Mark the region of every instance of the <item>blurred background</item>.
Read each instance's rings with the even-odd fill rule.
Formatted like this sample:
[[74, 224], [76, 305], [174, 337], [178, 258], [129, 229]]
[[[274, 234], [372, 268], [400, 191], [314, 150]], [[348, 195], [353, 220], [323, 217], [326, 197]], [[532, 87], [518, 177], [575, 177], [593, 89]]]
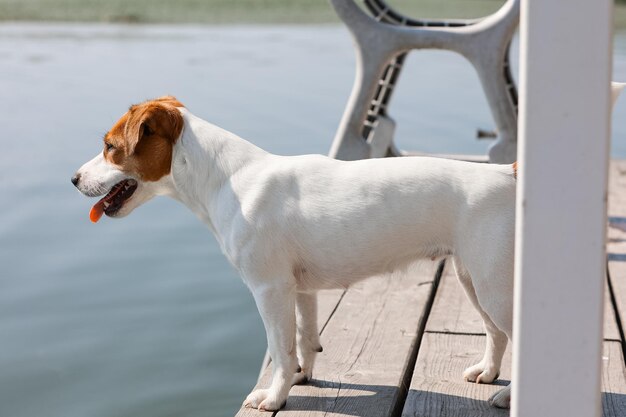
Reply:
[[[0, 305], [0, 417], [98, 417], [233, 416], [255, 382], [265, 349], [265, 334], [251, 295], [222, 255], [211, 233], [184, 207], [163, 197], [146, 204], [121, 221], [105, 218], [95, 226], [87, 218], [92, 201], [78, 194], [69, 181], [76, 169], [102, 149], [102, 136], [132, 103], [172, 93], [195, 114], [236, 133], [270, 151], [278, 154], [327, 153], [352, 87], [356, 62], [350, 36], [325, 0], [0, 0]], [[388, 112], [397, 122], [396, 141], [401, 148], [428, 152], [485, 154], [489, 142], [475, 140], [476, 128], [495, 128], [473, 67], [461, 57], [441, 50], [410, 53]], [[388, 0], [398, 10], [414, 17], [480, 17], [495, 11], [504, 3], [500, 0]], [[626, 81], [626, 7], [618, 2], [615, 14], [614, 80]], [[626, 98], [616, 105], [613, 121], [613, 157], [626, 158]], [[517, 68], [517, 41], [511, 59]]]

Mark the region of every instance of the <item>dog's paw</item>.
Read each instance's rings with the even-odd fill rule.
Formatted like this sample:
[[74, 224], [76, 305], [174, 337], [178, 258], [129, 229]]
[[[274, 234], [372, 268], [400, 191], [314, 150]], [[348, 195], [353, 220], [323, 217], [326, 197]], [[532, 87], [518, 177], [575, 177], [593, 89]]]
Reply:
[[246, 398], [243, 403], [243, 407], [248, 408], [259, 408], [259, 406], [264, 399], [268, 397], [269, 391], [268, 389], [257, 389], [259, 390], [252, 391]]
[[507, 409], [510, 408], [511, 392], [510, 385], [498, 391], [491, 396], [488, 401], [490, 405], [499, 408]]
[[493, 366], [485, 365], [481, 362], [468, 368], [464, 371], [463, 376], [464, 379], [469, 382], [483, 383], [487, 384], [491, 383], [498, 378], [499, 374], [498, 369]]
[[282, 400], [277, 398], [269, 389], [260, 389], [256, 390], [249, 394], [243, 404], [244, 407], [249, 408], [255, 408], [264, 411], [276, 411], [285, 406], [286, 400]]
[[276, 411], [285, 406], [286, 402], [286, 399], [280, 399], [275, 396], [270, 394], [267, 398], [260, 403], [258, 409], [264, 411]]

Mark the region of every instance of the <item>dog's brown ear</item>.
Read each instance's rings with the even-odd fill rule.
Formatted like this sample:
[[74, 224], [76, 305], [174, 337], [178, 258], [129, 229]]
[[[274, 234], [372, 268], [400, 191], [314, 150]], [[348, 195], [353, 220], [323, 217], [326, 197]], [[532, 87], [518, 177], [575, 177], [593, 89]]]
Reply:
[[128, 155], [133, 154], [136, 150], [138, 144], [145, 140], [156, 139], [160, 138], [165, 139], [173, 145], [178, 138], [182, 130], [183, 124], [183, 118], [179, 110], [173, 105], [168, 102], [155, 100], [131, 107], [128, 121], [126, 125], [125, 134], [128, 148], [127, 149]]
[[170, 172], [173, 147], [182, 131], [184, 121], [181, 113], [175, 106], [166, 101], [158, 101], [154, 100], [131, 107], [125, 131], [127, 150], [127, 155], [132, 157], [136, 164], [136, 169], [144, 181], [156, 181]]

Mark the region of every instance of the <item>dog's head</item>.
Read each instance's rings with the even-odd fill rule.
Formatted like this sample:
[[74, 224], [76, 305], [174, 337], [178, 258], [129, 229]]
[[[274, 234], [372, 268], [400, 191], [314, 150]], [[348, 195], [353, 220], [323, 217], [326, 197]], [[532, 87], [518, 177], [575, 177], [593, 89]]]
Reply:
[[92, 197], [104, 196], [91, 209], [90, 217], [93, 222], [98, 221], [103, 213], [110, 217], [123, 217], [140, 205], [156, 195], [168, 193], [172, 160], [173, 148], [183, 129], [183, 117], [178, 107], [185, 107], [173, 97], [167, 96], [132, 106], [104, 136], [103, 151], [80, 168], [72, 178], [72, 183], [85, 195]]

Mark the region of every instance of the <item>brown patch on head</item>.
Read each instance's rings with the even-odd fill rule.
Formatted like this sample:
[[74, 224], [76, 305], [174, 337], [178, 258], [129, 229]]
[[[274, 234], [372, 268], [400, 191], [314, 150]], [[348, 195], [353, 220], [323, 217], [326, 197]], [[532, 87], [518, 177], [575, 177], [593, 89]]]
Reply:
[[518, 166], [518, 165], [517, 161], [512, 164], [514, 178], [517, 178]]
[[177, 100], [169, 95], [154, 100], [150, 100], [140, 104], [131, 106], [127, 113], [122, 116], [104, 137], [104, 156], [106, 160], [117, 166], [123, 171], [136, 176], [143, 181], [156, 181], [170, 173], [173, 147], [183, 128], [183, 118], [177, 107], [185, 107]]

